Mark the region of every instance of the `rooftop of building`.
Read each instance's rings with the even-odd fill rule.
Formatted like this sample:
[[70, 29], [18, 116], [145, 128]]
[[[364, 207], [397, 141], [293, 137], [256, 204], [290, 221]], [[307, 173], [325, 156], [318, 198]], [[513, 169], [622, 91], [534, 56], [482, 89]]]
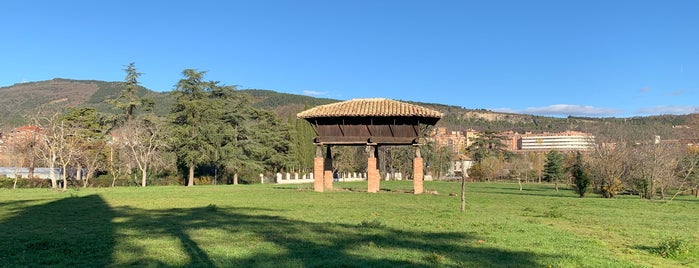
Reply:
[[442, 113], [428, 108], [413, 104], [393, 100], [384, 98], [366, 98], [362, 99], [354, 99], [342, 102], [318, 106], [299, 113], [296, 116], [303, 119], [325, 117], [411, 117], [440, 118], [444, 115]]

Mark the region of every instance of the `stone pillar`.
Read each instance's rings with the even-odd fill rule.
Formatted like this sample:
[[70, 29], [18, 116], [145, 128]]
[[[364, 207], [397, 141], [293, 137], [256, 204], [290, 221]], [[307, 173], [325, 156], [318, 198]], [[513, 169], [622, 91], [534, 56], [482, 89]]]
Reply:
[[331, 146], [327, 144], [326, 149], [326, 156], [324, 160], [324, 171], [323, 175], [324, 187], [326, 189], [333, 189], [333, 176]]
[[314, 191], [318, 192], [322, 192], [324, 191], [323, 182], [323, 174], [324, 160], [322, 154], [322, 145], [318, 144], [316, 148], [316, 155], [314, 159], [314, 167], [313, 176], [314, 184], [313, 182], [314, 187]]
[[423, 185], [423, 176], [424, 172], [423, 167], [423, 159], [421, 156], [420, 151], [420, 147], [416, 145], [415, 148], [416, 149], [415, 153], [415, 157], [413, 160], [413, 178], [414, 190], [414, 194], [421, 194], [424, 192]]
[[380, 188], [380, 176], [377, 164], [378, 164], [378, 146], [369, 146], [369, 155], [367, 165], [367, 174], [368, 188], [368, 192], [373, 193], [377, 193]]

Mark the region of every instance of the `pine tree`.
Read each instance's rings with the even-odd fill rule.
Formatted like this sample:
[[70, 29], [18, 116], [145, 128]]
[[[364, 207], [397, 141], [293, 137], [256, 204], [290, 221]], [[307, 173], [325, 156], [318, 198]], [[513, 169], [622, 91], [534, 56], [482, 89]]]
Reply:
[[546, 163], [544, 169], [544, 179], [550, 182], [554, 183], [556, 191], [558, 191], [558, 181], [564, 180], [565, 172], [561, 155], [557, 150], [552, 150], [547, 154]]
[[107, 100], [107, 102], [113, 105], [118, 110], [122, 112], [115, 120], [115, 125], [121, 125], [127, 121], [133, 120], [136, 116], [137, 108], [143, 104], [144, 100], [137, 95], [137, 91], [139, 87], [138, 77], [142, 74], [136, 71], [135, 63], [131, 62], [124, 70], [126, 74], [123, 84], [123, 89], [118, 96], [114, 99]]
[[216, 169], [222, 169], [226, 172], [256, 174], [268, 170], [277, 172], [292, 165], [293, 159], [289, 153], [291, 146], [289, 127], [278, 119], [273, 113], [254, 108], [251, 103], [249, 95], [235, 92], [235, 86], [219, 86], [217, 81], [204, 82], [203, 77], [204, 73], [188, 69], [183, 72], [185, 78], [180, 80], [175, 91], [176, 103], [173, 109], [174, 148], [180, 164], [188, 169], [188, 186], [193, 185], [195, 168], [204, 167]]
[[203, 80], [204, 72], [198, 72], [192, 69], [187, 69], [183, 71], [184, 78], [178, 82], [176, 88], [172, 93], [175, 97], [176, 101], [172, 111], [173, 119], [173, 133], [175, 142], [174, 147], [179, 163], [188, 169], [187, 186], [194, 186], [194, 172], [197, 167], [209, 162], [214, 158], [218, 157], [216, 148], [209, 140], [221, 131], [215, 128], [217, 125], [215, 114], [219, 112], [216, 106], [211, 105], [208, 97], [213, 87], [218, 87], [217, 82], [207, 82]]
[[586, 193], [591, 182], [590, 176], [588, 174], [585, 170], [582, 155], [580, 152], [577, 152], [575, 156], [575, 160], [571, 169], [571, 174], [573, 178], [574, 186], [574, 191], [579, 194], [580, 197], [584, 197]]

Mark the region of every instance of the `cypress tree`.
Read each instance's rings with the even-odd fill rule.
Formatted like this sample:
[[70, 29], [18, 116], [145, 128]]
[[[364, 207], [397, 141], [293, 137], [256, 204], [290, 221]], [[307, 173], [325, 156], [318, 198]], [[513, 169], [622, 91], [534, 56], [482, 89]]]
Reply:
[[573, 165], [571, 170], [571, 174], [573, 178], [574, 184], [574, 192], [578, 193], [581, 198], [585, 196], [591, 181], [590, 177], [587, 173], [584, 168], [584, 164], [581, 153], [577, 151], [575, 161]]

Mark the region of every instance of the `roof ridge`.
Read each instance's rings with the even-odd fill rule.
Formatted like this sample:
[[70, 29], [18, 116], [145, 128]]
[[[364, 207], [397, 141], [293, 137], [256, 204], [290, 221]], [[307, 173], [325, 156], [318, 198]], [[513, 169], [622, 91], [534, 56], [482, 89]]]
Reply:
[[361, 98], [359, 99], [353, 99], [337, 103], [328, 104], [314, 107], [297, 114], [297, 118], [337, 117], [417, 117], [440, 118], [444, 115], [442, 113], [419, 105], [398, 101], [386, 98]]

